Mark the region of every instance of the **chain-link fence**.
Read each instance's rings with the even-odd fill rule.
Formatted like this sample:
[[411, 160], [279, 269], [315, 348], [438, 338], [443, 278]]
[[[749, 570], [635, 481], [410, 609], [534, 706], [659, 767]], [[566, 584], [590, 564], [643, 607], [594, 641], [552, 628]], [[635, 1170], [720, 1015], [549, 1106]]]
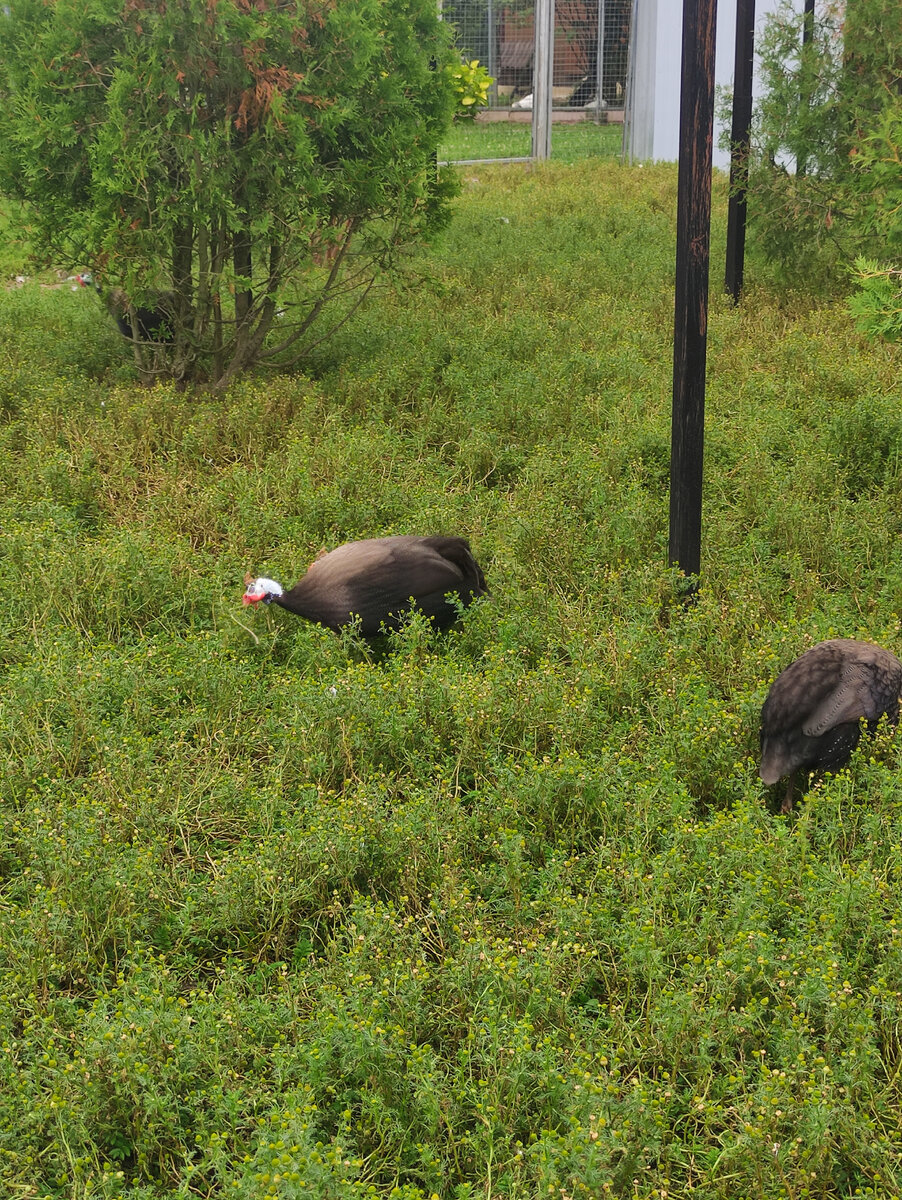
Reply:
[[[553, 61], [551, 97], [554, 132], [561, 126], [586, 121], [614, 124], [622, 123], [628, 70], [632, 0], [556, 0], [554, 8]], [[462, 59], [479, 61], [495, 80], [488, 95], [489, 107], [480, 113], [477, 125], [506, 120], [529, 124], [533, 107], [536, 3], [532, 0], [442, 0], [442, 14], [454, 27]], [[500, 131], [482, 138], [486, 143], [499, 142]], [[481, 137], [475, 131], [469, 136], [475, 144]], [[613, 147], [616, 139], [609, 135], [604, 142]], [[587, 131], [584, 141], [592, 141]]]

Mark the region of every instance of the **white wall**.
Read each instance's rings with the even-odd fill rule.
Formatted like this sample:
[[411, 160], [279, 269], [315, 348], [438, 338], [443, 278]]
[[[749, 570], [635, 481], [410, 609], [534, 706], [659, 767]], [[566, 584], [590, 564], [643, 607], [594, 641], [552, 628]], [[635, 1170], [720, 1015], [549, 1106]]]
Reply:
[[[634, 11], [632, 97], [628, 97], [628, 156], [635, 161], [676, 161], [678, 157], [682, 23], [682, 4], [677, 0], [636, 0]], [[735, 0], [718, 0], [716, 28], [716, 50], [715, 83], [732, 88], [735, 53]], [[755, 28], [757, 37], [764, 16], [778, 7], [781, 0], [756, 0]], [[714, 166], [729, 167], [729, 154], [716, 146], [720, 131], [715, 125], [714, 140]], [[759, 84], [756, 70], [752, 93], [757, 97]], [[792, 0], [798, 13], [803, 10], [803, 0]]]

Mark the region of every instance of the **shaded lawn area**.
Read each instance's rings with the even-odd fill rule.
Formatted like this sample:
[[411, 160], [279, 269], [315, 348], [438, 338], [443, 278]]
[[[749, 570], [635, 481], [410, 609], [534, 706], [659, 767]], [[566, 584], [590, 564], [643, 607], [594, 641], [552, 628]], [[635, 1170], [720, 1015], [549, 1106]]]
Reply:
[[[451, 127], [448, 137], [439, 149], [439, 160], [447, 160], [525, 157], [531, 153], [531, 129], [528, 123], [500, 121], [494, 122], [459, 122]], [[623, 125], [619, 124], [598, 124], [588, 121], [576, 123], [552, 123], [552, 161], [570, 163], [594, 157], [619, 159], [621, 153]]]

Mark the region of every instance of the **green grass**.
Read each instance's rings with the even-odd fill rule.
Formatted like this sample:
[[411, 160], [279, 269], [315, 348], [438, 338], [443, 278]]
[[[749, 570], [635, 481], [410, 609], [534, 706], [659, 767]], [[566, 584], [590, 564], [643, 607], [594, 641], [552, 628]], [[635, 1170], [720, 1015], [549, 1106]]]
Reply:
[[[687, 608], [666, 565], [675, 169], [583, 164], [467, 170], [451, 228], [411, 264], [410, 288], [381, 295], [299, 376], [245, 381], [221, 398], [134, 386], [125, 348], [87, 292], [0, 291], [0, 805], [0, 1192], [18, 1198], [338, 1198], [591, 1197], [824, 1200], [901, 1195], [902, 787], [893, 737], [863, 751], [784, 819], [756, 777], [757, 717], [770, 680], [806, 644], [834, 634], [867, 637], [899, 650], [902, 603], [900, 351], [858, 337], [842, 302], [776, 292], [751, 256], [746, 300], [735, 310], [718, 294], [726, 191], [719, 177], [715, 199], [702, 590]], [[355, 537], [410, 531], [467, 533], [494, 592], [446, 636], [415, 620], [378, 653], [277, 611], [247, 613], [239, 603], [245, 570], [291, 581], [321, 548]]]
[[14, 218], [20, 215], [13, 202], [0, 197], [0, 283], [8, 287], [16, 275], [22, 273], [27, 255], [27, 248], [12, 237], [11, 230]]
[[[531, 154], [531, 127], [528, 123], [502, 121], [498, 122], [463, 122], [453, 125], [446, 140], [439, 149], [439, 159], [445, 161], [497, 158], [525, 157]], [[587, 158], [601, 158], [619, 159], [622, 145], [622, 124], [599, 124], [587, 121], [576, 123], [554, 123], [552, 127], [552, 159], [557, 162], [572, 163]]]

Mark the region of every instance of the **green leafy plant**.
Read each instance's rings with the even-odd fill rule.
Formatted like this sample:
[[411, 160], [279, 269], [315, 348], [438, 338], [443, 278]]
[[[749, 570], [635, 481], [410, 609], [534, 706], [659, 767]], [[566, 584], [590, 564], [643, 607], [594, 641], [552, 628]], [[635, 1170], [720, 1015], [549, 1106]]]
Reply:
[[830, 1], [819, 5], [811, 18], [797, 13], [789, 3], [768, 16], [755, 45], [763, 87], [755, 115], [750, 159], [749, 219], [755, 242], [769, 258], [783, 265], [796, 281], [803, 277], [842, 280], [841, 264], [848, 266], [856, 255], [877, 251], [874, 182], [863, 174], [862, 145], [879, 129], [887, 108], [899, 108], [897, 77], [902, 34], [895, 0], [861, 0], [848, 6]]
[[451, 82], [456, 102], [454, 117], [455, 121], [474, 120], [480, 108], [488, 104], [488, 92], [495, 80], [477, 59], [449, 64], [446, 68], [446, 74]]
[[853, 267], [858, 289], [849, 302], [859, 328], [871, 335], [897, 341], [902, 335], [902, 271], [897, 261], [887, 266], [884, 256], [887, 252], [899, 255], [902, 250], [902, 98], [889, 95], [877, 130], [870, 136], [862, 139], [853, 157], [854, 171], [853, 182], [859, 195], [868, 226], [882, 248], [881, 259], [858, 257]]
[[870, 335], [896, 341], [902, 336], [902, 269], [882, 266], [875, 261], [860, 257], [855, 260], [854, 275], [858, 284], [858, 291], [849, 298], [849, 307], [855, 317], [858, 328]]
[[133, 341], [143, 378], [208, 379], [222, 386], [256, 362], [297, 357], [315, 340], [341, 320], [405, 246], [442, 224], [449, 190], [433, 166], [434, 151], [451, 116], [452, 98], [443, 66], [451, 57], [450, 36], [431, 0], [354, 0], [245, 3], [241, 0], [158, 0], [122, 7], [117, 0], [103, 0], [87, 9], [72, 1], [13, 0], [0, 11], [0, 95], [7, 118], [0, 155], [0, 187], [24, 205], [34, 250], [50, 262], [87, 266], [126, 331], [140, 330], [143, 309], [163, 317], [156, 337]]

